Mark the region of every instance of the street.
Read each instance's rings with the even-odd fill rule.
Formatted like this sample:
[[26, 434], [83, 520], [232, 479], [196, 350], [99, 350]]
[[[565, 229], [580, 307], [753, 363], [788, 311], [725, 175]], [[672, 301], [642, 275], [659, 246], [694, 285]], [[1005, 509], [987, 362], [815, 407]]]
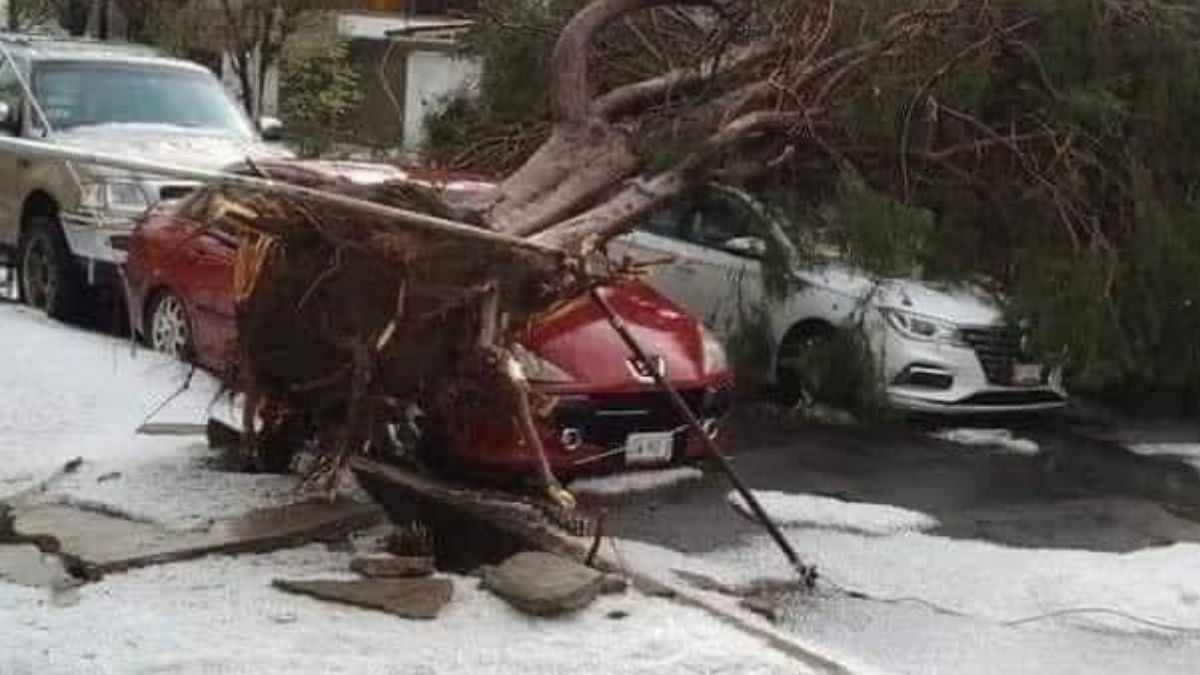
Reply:
[[[1084, 673], [1115, 668], [1158, 673], [1190, 673], [1200, 656], [1200, 591], [1194, 572], [1200, 564], [1200, 471], [1175, 456], [1133, 451], [1093, 429], [1073, 427], [1058, 419], [1000, 420], [1002, 427], [909, 425], [881, 429], [796, 425], [775, 408], [751, 404], [735, 412], [724, 439], [735, 466], [784, 527], [785, 534], [820, 574], [815, 590], [798, 590], [781, 555], [759, 527], [732, 505], [727, 479], [712, 469], [683, 468], [577, 481], [572, 485], [586, 509], [606, 513], [604, 552], [634, 573], [659, 580], [784, 643], [795, 653], [816, 655], [851, 672], [938, 673]], [[6, 465], [2, 480], [9, 495], [26, 490], [67, 458], [84, 456], [83, 469], [42, 492], [41, 503], [74, 505], [165, 527], [189, 529], [257, 509], [292, 503], [304, 497], [291, 477], [226, 474], [195, 441], [137, 437], [132, 430], [167, 400], [153, 421], [199, 423], [211, 412], [229, 419], [234, 412], [222, 403], [213, 408], [214, 384], [202, 375], [175, 401], [187, 370], [124, 342], [55, 323], [7, 304], [0, 325], [22, 367], [8, 369], [5, 390], [18, 398], [1, 419]], [[32, 621], [70, 633], [71, 615], [106, 611], [106, 599], [161, 593], [161, 602], [211, 603], [215, 611], [258, 615], [264, 635], [279, 634], [298, 615], [314, 630], [336, 616], [372, 631], [386, 631], [386, 621], [343, 608], [332, 614], [308, 600], [284, 600], [272, 594], [263, 575], [328, 573], [345, 563], [344, 553], [314, 545], [288, 551], [172, 563], [109, 577], [81, 589], [67, 605], [37, 601], [37, 592], [0, 583], [0, 610]], [[108, 663], [103, 651], [90, 647], [64, 661], [27, 656], [16, 672], [76, 672], [80, 657]], [[485, 597], [474, 591], [456, 599], [447, 634], [467, 620], [461, 612], [505, 622]], [[631, 596], [603, 611], [632, 613], [633, 631], [654, 612], [667, 617], [674, 603]], [[743, 645], [725, 666], [736, 672], [772, 672], [775, 657], [753, 666], [745, 660], [757, 638], [720, 634]], [[747, 593], [768, 601], [777, 617], [772, 624], [738, 604]], [[659, 672], [635, 653], [608, 661], [632, 672]], [[265, 663], [282, 643], [270, 640], [249, 649], [248, 663]], [[135, 613], [119, 631], [137, 631], [146, 618]], [[597, 658], [611, 648], [596, 642], [580, 658]], [[540, 652], [528, 663], [566, 664]], [[713, 620], [693, 614], [680, 627]], [[372, 663], [392, 662], [385, 653], [372, 652]], [[255, 598], [262, 611], [242, 604], [238, 597]], [[169, 648], [154, 637], [146, 652]]]
[[[782, 629], [806, 644], [833, 649], [845, 661], [888, 672], [998, 673], [1191, 672], [1200, 656], [1200, 596], [1195, 581], [1200, 525], [1196, 520], [1200, 472], [1180, 462], [1141, 456], [1110, 442], [1096, 441], [1051, 419], [1015, 427], [1015, 435], [1037, 444], [1037, 452], [967, 446], [936, 440], [911, 428], [886, 432], [814, 427], [789, 436], [765, 431], [761, 419], [743, 424], [757, 431], [731, 441], [739, 471], [755, 490], [825, 496], [849, 502], [885, 505], [931, 516], [938, 525], [923, 531], [863, 532], [852, 521], [820, 523], [821, 515], [785, 529], [796, 547], [823, 575], [816, 592], [785, 590], [777, 594]], [[782, 557], [758, 527], [729, 506], [727, 481], [713, 473], [660, 490], [591, 499], [608, 510], [610, 534], [689, 554], [697, 569], [734, 586], [788, 577]], [[1107, 610], [1008, 625], [1026, 618], [1080, 608]], [[654, 561], [667, 559], [654, 552], [631, 552], [629, 558]], [[1181, 630], [1161, 630], [1138, 619], [1178, 624]]]

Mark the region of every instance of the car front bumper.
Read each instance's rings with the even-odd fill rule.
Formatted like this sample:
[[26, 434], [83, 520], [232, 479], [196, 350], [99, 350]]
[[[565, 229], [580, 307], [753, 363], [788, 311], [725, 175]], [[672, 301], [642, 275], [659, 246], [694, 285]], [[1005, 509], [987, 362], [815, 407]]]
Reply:
[[[1014, 363], [1023, 360], [1014, 354], [1006, 355], [983, 351], [975, 347], [911, 340], [888, 328], [879, 347], [887, 396], [894, 407], [907, 411], [954, 415], [996, 414], [1045, 411], [1063, 407], [1068, 403], [1068, 396], [1063, 386], [1059, 370], [1045, 367], [1038, 382], [1024, 385], [1012, 384], [1003, 373]], [[986, 358], [990, 368], [983, 366]]]
[[135, 226], [134, 221], [126, 217], [106, 217], [102, 219], [91, 214], [73, 213], [63, 213], [60, 218], [63, 232], [70, 250], [77, 259], [84, 265], [86, 278], [89, 284], [102, 283], [107, 280], [96, 271], [123, 265], [126, 259], [126, 254], [122, 247], [114, 244], [114, 240], [128, 239]]
[[[705, 453], [703, 444], [678, 416], [666, 395], [654, 390], [625, 393], [559, 393], [553, 412], [539, 424], [540, 437], [552, 472], [560, 478], [609, 474], [628, 470], [660, 468], [703, 458]], [[505, 476], [535, 476], [537, 464], [532, 452], [524, 446], [514, 424], [502, 421], [475, 423], [453, 430], [446, 449], [453, 465], [468, 473]], [[722, 382], [707, 387], [679, 392], [714, 436], [719, 433], [721, 421], [732, 405], [731, 383]], [[632, 464], [627, 460], [625, 447], [630, 434], [673, 434], [671, 457], [652, 464]]]

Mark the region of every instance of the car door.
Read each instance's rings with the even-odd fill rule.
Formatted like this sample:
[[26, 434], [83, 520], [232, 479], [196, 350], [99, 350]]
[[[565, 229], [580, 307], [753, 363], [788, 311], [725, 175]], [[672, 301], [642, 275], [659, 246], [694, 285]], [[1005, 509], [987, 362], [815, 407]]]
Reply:
[[689, 224], [697, 215], [691, 201], [684, 201], [654, 214], [638, 229], [611, 242], [607, 247], [610, 260], [620, 261], [626, 258], [647, 265], [647, 282], [658, 291], [698, 318], [704, 315], [706, 308], [706, 299], [713, 291], [719, 280], [700, 277], [702, 268], [696, 259], [703, 252], [684, 236]]
[[[0, 157], [0, 244], [15, 245], [18, 236], [20, 211], [22, 196], [19, 187], [22, 183], [20, 173], [22, 169], [22, 159], [14, 152], [1, 152]], [[8, 106], [14, 122], [19, 121], [23, 97], [19, 78], [10, 61], [0, 59], [0, 101]], [[0, 129], [0, 134], [11, 136], [19, 133], [19, 127], [14, 125], [9, 128]]]
[[167, 226], [162, 228], [163, 248], [161, 267], [166, 285], [179, 295], [188, 308], [196, 356], [206, 365], [219, 367], [230, 357], [235, 334], [232, 274], [237, 245], [236, 235], [212, 222], [217, 199], [208, 191], [193, 198], [178, 211]]
[[642, 227], [610, 244], [610, 250], [642, 262], [675, 261], [651, 267], [648, 280], [656, 289], [677, 303], [723, 337], [729, 338], [765, 301], [762, 279], [761, 258], [764, 251], [754, 243], [762, 243], [767, 238], [761, 218], [739, 198], [714, 189], [705, 189], [650, 217]]
[[730, 337], [761, 308], [765, 300], [763, 281], [762, 259], [766, 252], [766, 241], [760, 215], [746, 205], [742, 197], [716, 190], [706, 190], [695, 207], [695, 215], [683, 232], [684, 239], [696, 250], [693, 259], [694, 277], [705, 280], [702, 292], [704, 296], [698, 303], [703, 306], [702, 318], [708, 326], [724, 337]]
[[186, 252], [188, 264], [192, 271], [192, 290], [197, 319], [204, 327], [203, 339], [210, 359], [222, 364], [232, 357], [232, 351], [236, 338], [236, 325], [235, 302], [233, 292], [233, 272], [237, 248], [237, 238], [236, 234], [217, 225], [207, 225], [198, 235]]

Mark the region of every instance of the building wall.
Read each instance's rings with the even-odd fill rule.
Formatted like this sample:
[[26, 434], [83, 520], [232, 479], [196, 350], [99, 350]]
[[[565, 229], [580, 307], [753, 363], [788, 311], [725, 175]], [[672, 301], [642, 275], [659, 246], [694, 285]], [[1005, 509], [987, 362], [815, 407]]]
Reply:
[[475, 86], [482, 68], [477, 60], [458, 57], [446, 50], [417, 49], [409, 50], [407, 62], [403, 145], [406, 150], [417, 150], [424, 142], [426, 137], [424, 125], [428, 115], [439, 109], [445, 99], [463, 89]]

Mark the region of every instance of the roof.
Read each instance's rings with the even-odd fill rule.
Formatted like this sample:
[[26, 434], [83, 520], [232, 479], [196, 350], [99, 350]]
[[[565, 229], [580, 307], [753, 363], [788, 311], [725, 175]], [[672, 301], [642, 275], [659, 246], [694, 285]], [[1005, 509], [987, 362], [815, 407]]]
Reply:
[[154, 64], [203, 70], [202, 66], [183, 60], [169, 57], [153, 47], [131, 43], [103, 41], [81, 38], [71, 38], [52, 35], [22, 34], [0, 32], [0, 43], [17, 55], [34, 60], [73, 60], [131, 62]]

